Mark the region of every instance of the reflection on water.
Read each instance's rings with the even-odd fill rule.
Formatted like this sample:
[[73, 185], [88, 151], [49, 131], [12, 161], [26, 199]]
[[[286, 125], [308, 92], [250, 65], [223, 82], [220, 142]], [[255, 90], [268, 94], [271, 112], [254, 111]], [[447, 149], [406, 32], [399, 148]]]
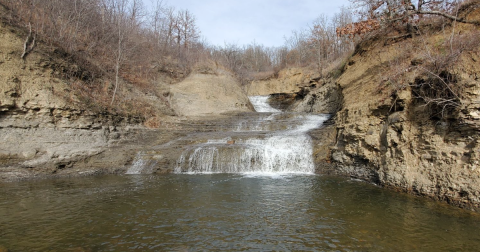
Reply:
[[218, 174], [220, 175], [116, 176], [0, 184], [0, 246], [13, 251], [193, 251], [201, 250], [300, 251], [336, 250], [341, 251], [476, 251], [480, 246], [480, 217], [476, 214], [431, 201], [391, 192], [368, 184], [335, 177], [313, 176], [262, 177]]

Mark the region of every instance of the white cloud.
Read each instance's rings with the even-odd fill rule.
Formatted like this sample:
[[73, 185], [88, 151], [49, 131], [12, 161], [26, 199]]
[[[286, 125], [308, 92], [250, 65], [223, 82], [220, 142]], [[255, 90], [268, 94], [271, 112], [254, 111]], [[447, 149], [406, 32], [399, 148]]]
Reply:
[[214, 45], [222, 45], [226, 42], [241, 45], [253, 42], [267, 46], [280, 46], [284, 44], [284, 37], [290, 35], [293, 30], [306, 29], [311, 22], [321, 14], [331, 15], [338, 12], [342, 5], [348, 5], [348, 0], [342, 0], [333, 1], [321, 0], [210, 0], [169, 0], [166, 5], [175, 7], [178, 10], [183, 9], [187, 9], [196, 17], [197, 23], [203, 37], [210, 43]]

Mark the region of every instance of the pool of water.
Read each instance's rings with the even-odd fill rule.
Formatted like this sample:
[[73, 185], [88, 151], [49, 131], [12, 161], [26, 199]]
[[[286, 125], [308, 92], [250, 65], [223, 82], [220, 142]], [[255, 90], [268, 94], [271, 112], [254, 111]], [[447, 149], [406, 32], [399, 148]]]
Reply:
[[11, 251], [477, 251], [480, 247], [480, 215], [425, 199], [397, 193], [366, 183], [343, 178], [313, 175], [297, 176], [267, 176], [218, 174], [210, 175], [157, 175], [107, 176], [0, 184], [0, 249]]

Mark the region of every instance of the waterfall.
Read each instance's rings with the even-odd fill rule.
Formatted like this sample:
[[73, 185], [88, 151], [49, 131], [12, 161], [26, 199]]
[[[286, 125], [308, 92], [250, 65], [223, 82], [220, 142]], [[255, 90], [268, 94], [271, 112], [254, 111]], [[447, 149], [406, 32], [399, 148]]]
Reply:
[[158, 159], [160, 159], [163, 157], [160, 155], [154, 155], [147, 153], [143, 151], [139, 151], [133, 161], [132, 165], [128, 169], [126, 173], [125, 174], [133, 175], [136, 174], [148, 173], [152, 173], [155, 169], [158, 163]]
[[272, 107], [268, 104], [268, 100], [269, 96], [253, 96], [249, 97], [250, 101], [254, 107], [255, 111], [258, 112], [262, 113], [263, 112], [268, 112], [277, 113], [281, 112], [281, 111]]
[[142, 171], [145, 166], [146, 162], [143, 158], [144, 153], [142, 152], [138, 152], [133, 162], [131, 167], [127, 170], [126, 174], [141, 174]]
[[[284, 113], [271, 107], [267, 102], [269, 96], [255, 96], [249, 98], [260, 116], [257, 120], [240, 122], [240, 126], [234, 131], [230, 137], [217, 139], [210, 139], [203, 143], [187, 146], [185, 151], [181, 155], [177, 162], [176, 173], [241, 173], [245, 174], [252, 173], [288, 173], [313, 174], [315, 169], [313, 159], [312, 141], [307, 131], [320, 127], [324, 121], [329, 117], [325, 115], [303, 115]], [[265, 117], [264, 113], [275, 113]], [[235, 132], [244, 132], [236, 136]]]

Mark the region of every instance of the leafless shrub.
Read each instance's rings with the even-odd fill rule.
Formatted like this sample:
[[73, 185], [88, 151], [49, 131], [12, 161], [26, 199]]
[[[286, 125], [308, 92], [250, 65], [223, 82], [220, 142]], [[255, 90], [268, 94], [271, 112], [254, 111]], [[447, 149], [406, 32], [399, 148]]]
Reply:
[[[153, 10], [147, 11], [141, 0], [0, 0], [0, 3], [8, 9], [7, 20], [13, 25], [26, 27], [30, 31], [25, 43], [23, 58], [32, 51], [36, 39], [56, 48], [63, 54], [58, 58], [66, 58], [71, 67], [57, 64], [50, 66], [58, 71], [58, 77], [65, 78], [70, 84], [73, 91], [79, 94], [86, 105], [111, 110], [122, 110], [127, 108], [122, 104], [129, 103], [128, 99], [122, 92], [129, 92], [125, 84], [131, 85], [145, 93], [155, 93], [155, 79], [161, 69], [175, 61], [179, 67], [172, 69], [187, 74], [193, 65], [206, 54], [204, 46], [199, 40], [199, 31], [195, 24], [195, 17], [187, 10], [176, 11], [167, 6], [160, 0], [156, 0]], [[104, 103], [110, 97], [110, 103]], [[123, 112], [131, 113], [125, 109]]]
[[[426, 35], [421, 35], [409, 43], [403, 43], [404, 46], [410, 46], [410, 48], [405, 48], [399, 49], [403, 52], [407, 52], [391, 60], [386, 67], [387, 73], [384, 77], [379, 86], [379, 92], [383, 92], [388, 96], [394, 96], [400, 90], [410, 87], [413, 95], [418, 106], [426, 106], [431, 118], [441, 119], [454, 117], [462, 107], [463, 95], [465, 88], [464, 84], [458, 76], [456, 66], [465, 53], [478, 50], [478, 42], [480, 38], [480, 31], [473, 30], [462, 34], [455, 33], [442, 35], [441, 33]], [[412, 81], [412, 76], [416, 77]]]
[[462, 54], [469, 51], [478, 50], [478, 42], [480, 38], [480, 32], [475, 31], [469, 33], [446, 38], [442, 43], [424, 52], [422, 59], [422, 64], [415, 66], [419, 71], [419, 77], [414, 81], [413, 90], [417, 98], [424, 102], [425, 106], [428, 106], [433, 116], [440, 118], [448, 117], [459, 111], [462, 105], [463, 92], [465, 87], [457, 76], [455, 66], [459, 61]]

